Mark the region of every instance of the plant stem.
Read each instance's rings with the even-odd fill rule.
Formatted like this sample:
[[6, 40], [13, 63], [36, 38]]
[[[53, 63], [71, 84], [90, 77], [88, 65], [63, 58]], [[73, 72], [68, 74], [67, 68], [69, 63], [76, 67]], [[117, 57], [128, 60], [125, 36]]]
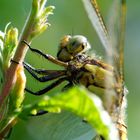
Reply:
[[8, 133], [9, 133], [9, 132], [13, 126], [17, 123], [17, 119], [13, 119], [4, 129], [0, 134], [0, 140], [4, 140], [5, 135]]
[[[32, 18], [30, 16], [28, 21], [25, 25], [25, 29], [23, 29], [23, 33], [21, 34], [21, 38], [20, 38], [16, 52], [14, 57], [13, 60], [15, 60], [15, 61], [20, 63], [23, 62], [25, 55], [27, 51], [28, 47], [25, 47], [27, 46], [20, 41], [25, 40], [28, 42], [31, 42], [31, 40], [29, 40], [30, 33], [30, 29], [32, 25], [32, 23], [30, 19]], [[1, 107], [5, 100], [8, 95], [9, 95], [11, 87], [15, 80], [15, 76], [17, 68], [18, 68], [18, 64], [16, 64], [12, 62], [11, 63], [11, 64], [8, 70], [7, 71], [5, 77], [7, 78], [5, 78], [6, 80], [2, 90], [2, 93], [0, 97], [0, 107]]]
[[[48, 15], [52, 14], [54, 7], [52, 6], [45, 7], [47, 0], [33, 0], [32, 4], [32, 8], [26, 23], [23, 29], [23, 32], [21, 33], [17, 47], [17, 49], [13, 58], [11, 59], [15, 60], [11, 62], [10, 66], [5, 73], [5, 80], [2, 91], [0, 95], [0, 110], [1, 110], [5, 109], [3, 108], [6, 103], [6, 99], [9, 95], [11, 92], [12, 87], [16, 85], [14, 84], [18, 81], [17, 77], [19, 73], [16, 73], [20, 65], [20, 68], [24, 60], [26, 53], [28, 49], [27, 45], [24, 43], [22, 42], [24, 41], [28, 42], [30, 44], [33, 38], [38, 35], [45, 31], [49, 24], [47, 21]], [[15, 123], [9, 123], [5, 124], [5, 127], [1, 129], [0, 135], [0, 139], [4, 139], [1, 136], [5, 136], [2, 134], [7, 134], [7, 133], [11, 127], [13, 127], [17, 122], [17, 117], [14, 117], [16, 118], [12, 121]], [[22, 80], [21, 82], [21, 84], [23, 84], [22, 90], [23, 89], [24, 91], [25, 86], [25, 82], [24, 85]], [[3, 120], [2, 116], [1, 118], [0, 116], [0, 122], [4, 121]], [[20, 86], [18, 86], [18, 87], [20, 91]], [[13, 63], [16, 62], [18, 63]], [[11, 105], [10, 103], [9, 106]], [[17, 109], [16, 107], [15, 110]], [[19, 79], [21, 80], [23, 79]], [[1, 117], [1, 113], [0, 115]]]
[[[43, 32], [47, 28], [47, 16], [52, 13], [51, 12], [53, 9], [53, 7], [50, 7], [50, 11], [47, 11], [46, 13], [45, 3], [48, 1], [44, 0], [40, 1], [36, 0], [33, 0], [32, 7], [32, 9], [26, 22], [20, 37], [18, 44], [17, 49], [14, 56], [13, 60], [19, 63], [21, 65], [24, 60], [25, 56], [28, 49], [28, 47], [23, 43], [21, 42], [24, 40], [30, 44], [33, 38], [34, 37]], [[0, 96], [0, 108], [1, 108], [5, 100], [8, 96], [10, 92], [10, 90], [12, 86], [15, 81], [15, 77], [16, 71], [19, 65], [12, 62], [6, 73], [5, 78], [6, 79], [3, 87], [2, 92]], [[45, 18], [46, 20], [44, 20]]]

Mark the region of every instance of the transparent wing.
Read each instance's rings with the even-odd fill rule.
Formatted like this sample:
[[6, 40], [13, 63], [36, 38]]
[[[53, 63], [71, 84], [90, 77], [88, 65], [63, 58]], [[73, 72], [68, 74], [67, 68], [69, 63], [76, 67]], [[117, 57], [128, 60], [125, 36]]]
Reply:
[[[124, 87], [124, 74], [123, 70], [124, 56], [124, 45], [125, 35], [126, 5], [126, 0], [114, 0], [112, 1], [112, 5], [109, 13], [110, 13], [109, 19], [108, 30], [107, 29], [105, 25], [104, 21], [100, 13], [98, 5], [96, 0], [83, 0], [84, 5], [92, 24], [96, 31], [106, 51], [108, 63], [112, 65], [114, 69], [114, 77], [107, 77], [106, 75], [106, 85], [107, 87], [110, 80], [112, 83], [116, 83], [115, 85], [117, 90], [113, 90], [109, 97], [107, 101], [107, 105], [109, 108], [109, 112], [113, 112], [113, 114], [117, 114], [113, 117], [114, 122], [119, 122], [117, 123], [121, 126], [119, 129], [120, 134], [122, 134], [121, 139], [125, 138], [127, 136], [126, 129], [124, 121], [124, 109], [125, 105], [121, 105], [124, 103], [125, 99], [124, 92], [125, 94]], [[117, 99], [113, 101], [112, 99]], [[122, 131], [122, 127], [123, 129], [125, 131]], [[114, 107], [114, 108], [111, 107], [115, 106]]]
[[120, 21], [119, 19], [120, 23], [120, 28], [119, 35], [119, 39], [117, 47], [119, 52], [118, 51], [119, 57], [119, 65], [118, 63], [117, 68], [119, 72], [119, 76], [122, 84], [123, 84], [124, 79], [123, 75], [124, 77], [124, 72], [122, 71], [124, 71], [123, 67], [124, 63], [124, 49], [125, 43], [124, 45], [125, 41], [125, 31], [126, 17], [126, 0], [121, 0], [121, 6], [120, 11], [121, 9]]
[[126, 139], [127, 139], [127, 128], [125, 124], [125, 117], [126, 99], [125, 100], [127, 91], [125, 87], [124, 86], [124, 66], [124, 51], [125, 33], [126, 15], [126, 0], [114, 0], [112, 4], [112, 7], [110, 13], [113, 15], [110, 15], [109, 25], [109, 29], [110, 29], [109, 33], [112, 38], [109, 40], [111, 40], [112, 48], [113, 52], [115, 52], [113, 56], [112, 62], [115, 72], [115, 80], [117, 81], [118, 87], [117, 91], [116, 92], [118, 96], [118, 103], [117, 107], [119, 107], [118, 114], [117, 122], [119, 133], [121, 134], [120, 137], [121, 140]]
[[126, 1], [124, 0], [114, 0], [112, 4], [112, 6], [109, 13], [110, 13], [109, 20], [108, 19], [109, 23], [108, 26], [110, 39], [112, 46], [113, 56], [112, 60], [110, 57], [109, 59], [113, 61], [111, 63], [115, 69], [116, 79], [118, 83], [119, 81], [120, 85], [123, 85], [124, 77], [123, 78], [124, 72], [123, 72], [124, 54], [124, 48], [125, 34], [126, 10]]
[[109, 13], [112, 14], [108, 17], [110, 17], [108, 26], [109, 32], [107, 29], [102, 16], [100, 12], [99, 7], [96, 0], [83, 0], [84, 5], [86, 10], [88, 14], [88, 16], [100, 39], [106, 51], [107, 57], [109, 63], [114, 66], [115, 71], [116, 75], [116, 80], [121, 83], [123, 83], [124, 80], [123, 75], [123, 56], [124, 42], [125, 24], [126, 4], [126, 0], [113, 0], [112, 5], [112, 6]]
[[111, 45], [109, 39], [108, 32], [105, 24], [103, 18], [100, 13], [98, 5], [96, 0], [82, 0], [84, 4], [86, 11], [90, 20], [98, 35], [105, 49], [107, 54], [111, 52], [107, 50], [110, 50], [111, 49]]

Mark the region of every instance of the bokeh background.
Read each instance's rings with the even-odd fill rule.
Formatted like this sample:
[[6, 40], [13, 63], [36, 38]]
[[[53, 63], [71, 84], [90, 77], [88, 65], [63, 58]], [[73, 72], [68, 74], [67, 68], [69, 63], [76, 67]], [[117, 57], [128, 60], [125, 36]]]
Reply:
[[[45, 33], [35, 39], [32, 43], [32, 47], [38, 48], [51, 55], [56, 56], [57, 51], [59, 42], [61, 37], [67, 34], [71, 34], [74, 35], [79, 34], [83, 35], [87, 37], [92, 46], [93, 51], [94, 51], [99, 55], [104, 55], [104, 50], [86, 14], [82, 4], [81, 0], [48, 0], [48, 5], [54, 5], [56, 8], [54, 12], [54, 15], [49, 17], [49, 21], [51, 25]], [[127, 111], [128, 127], [128, 136], [129, 140], [136, 140], [140, 139], [140, 108], [139, 110], [140, 102], [140, 93], [139, 95], [140, 89], [140, 66], [139, 62], [140, 58], [140, 26], [139, 28], [140, 22], [140, 1], [136, 0], [131, 1], [127, 1], [127, 27], [126, 32], [125, 55], [125, 81], [129, 91], [128, 98], [128, 107]], [[5, 25], [9, 22], [11, 22], [11, 26], [19, 28], [19, 33], [21, 32], [29, 12], [31, 7], [31, 0], [26, 0], [22, 1], [16, 0], [0, 0], [0, 30], [4, 30]], [[9, 140], [21, 139], [25, 140], [26, 139], [32, 139], [30, 140], [39, 139], [44, 139], [39, 136], [33, 137], [33, 135], [42, 135], [42, 132], [45, 136], [45, 131], [43, 128], [43, 123], [45, 123], [44, 117], [41, 121], [37, 117], [33, 122], [27, 121], [28, 123], [23, 122], [25, 121], [20, 121], [15, 127]], [[26, 61], [36, 67], [50, 69], [59, 69], [61, 68], [53, 64], [49, 63], [40, 57], [37, 56], [29, 51], [26, 57]], [[40, 88], [45, 86], [47, 84], [41, 84], [36, 81], [30, 76], [26, 72], [28, 80], [27, 82], [27, 86], [34, 90], [40, 89]], [[107, 14], [110, 4], [111, 0], [100, 0], [99, 2], [100, 8], [104, 16], [107, 20]], [[26, 95], [25, 103], [33, 102], [39, 99], [31, 95]], [[60, 87], [55, 89], [49, 93], [52, 94], [61, 89], [61, 85]], [[64, 119], [62, 114], [59, 118]], [[79, 137], [79, 140], [84, 139]], [[90, 131], [89, 135], [92, 135]]]

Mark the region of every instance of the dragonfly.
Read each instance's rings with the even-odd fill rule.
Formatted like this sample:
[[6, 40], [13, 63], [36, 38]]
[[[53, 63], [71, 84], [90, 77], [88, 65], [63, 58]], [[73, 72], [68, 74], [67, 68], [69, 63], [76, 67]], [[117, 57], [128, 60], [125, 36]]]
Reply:
[[[33, 52], [41, 56], [55, 64], [63, 67], [63, 70], [55, 70], [37, 69], [25, 62], [23, 64], [25, 68], [34, 78], [40, 82], [44, 82], [53, 81], [51, 84], [44, 88], [35, 92], [27, 88], [25, 90], [30, 93], [34, 95], [41, 95], [51, 90], [59, 85], [65, 81], [69, 82], [64, 86], [63, 90], [67, 89], [74, 85], [82, 85], [86, 87], [90, 91], [96, 94], [102, 98], [105, 107], [111, 116], [113, 120], [116, 124], [120, 135], [120, 140], [125, 140], [127, 135], [127, 128], [124, 121], [124, 103], [126, 91], [124, 84], [124, 74], [123, 70], [124, 56], [123, 49], [124, 51], [125, 18], [126, 12], [126, 0], [114, 0], [112, 3], [112, 8], [110, 13], [115, 14], [110, 18], [109, 27], [108, 29], [101, 14], [98, 4], [96, 0], [83, 0], [83, 2], [89, 18], [93, 26], [96, 31], [101, 42], [105, 50], [107, 61], [107, 63], [95, 56], [90, 56], [88, 53], [91, 47], [86, 37], [79, 35], [72, 36], [68, 35], [64, 36], [61, 40], [59, 45], [59, 49], [57, 53], [57, 58], [45, 53], [40, 50], [32, 48], [26, 41], [22, 41], [29, 47], [29, 49]], [[116, 25], [117, 21], [118, 32], [117, 30], [117, 37], [115, 37], [116, 33], [115, 31]], [[112, 10], [117, 9], [117, 12]], [[43, 112], [39, 112], [40, 115]]]

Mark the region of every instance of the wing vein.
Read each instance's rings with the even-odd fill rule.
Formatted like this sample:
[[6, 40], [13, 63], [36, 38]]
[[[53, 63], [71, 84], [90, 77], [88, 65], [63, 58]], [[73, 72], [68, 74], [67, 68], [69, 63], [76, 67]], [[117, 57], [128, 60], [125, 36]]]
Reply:
[[106, 53], [109, 55], [110, 52], [113, 53], [110, 51], [108, 51], [108, 49], [110, 50], [111, 48], [111, 46], [109, 38], [107, 29], [102, 16], [101, 17], [100, 11], [98, 7], [98, 5], [96, 1], [97, 0], [83, 0], [84, 5], [87, 13], [88, 13], [88, 16], [96, 32], [97, 33], [100, 40], [105, 49]]

